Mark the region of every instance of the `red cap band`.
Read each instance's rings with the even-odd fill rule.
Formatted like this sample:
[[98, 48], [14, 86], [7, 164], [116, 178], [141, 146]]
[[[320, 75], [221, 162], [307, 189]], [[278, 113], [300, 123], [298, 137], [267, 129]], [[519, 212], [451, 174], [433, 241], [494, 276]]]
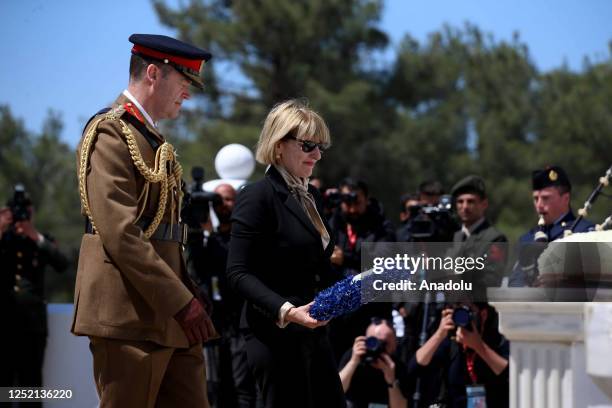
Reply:
[[179, 57], [174, 55], [168, 54], [149, 48], [139, 45], [134, 45], [131, 52], [143, 55], [162, 60], [166, 59], [174, 63], [197, 72], [200, 71], [203, 60], [199, 59], [190, 59]]

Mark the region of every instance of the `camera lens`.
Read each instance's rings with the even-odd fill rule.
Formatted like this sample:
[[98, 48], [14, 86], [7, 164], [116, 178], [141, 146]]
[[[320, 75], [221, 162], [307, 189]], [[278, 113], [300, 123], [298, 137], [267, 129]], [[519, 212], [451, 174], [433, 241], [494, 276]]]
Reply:
[[468, 327], [471, 323], [472, 318], [472, 314], [470, 309], [466, 307], [459, 307], [461, 308], [456, 308], [453, 312], [452, 318], [453, 322], [456, 326], [463, 327]]

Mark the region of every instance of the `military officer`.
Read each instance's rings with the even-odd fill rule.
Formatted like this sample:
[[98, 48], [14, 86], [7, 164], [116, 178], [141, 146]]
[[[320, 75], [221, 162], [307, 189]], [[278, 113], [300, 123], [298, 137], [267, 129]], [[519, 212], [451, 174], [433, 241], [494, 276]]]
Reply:
[[176, 153], [156, 126], [159, 120], [177, 118], [183, 102], [190, 97], [190, 86], [203, 87], [200, 69], [211, 56], [208, 52], [178, 40], [160, 35], [134, 34], [129, 39], [132, 43], [129, 85], [111, 107], [100, 112], [87, 124], [78, 147], [77, 166], [82, 212], [86, 220], [86, 232], [82, 238], [75, 290], [72, 333], [89, 336], [93, 358], [94, 376], [102, 407], [208, 406], [202, 343], [217, 335], [195, 285], [187, 275], [182, 254], [183, 230], [179, 215], [182, 197], [182, 169], [176, 158]]
[[452, 188], [451, 193], [456, 207], [456, 211], [461, 223], [461, 229], [455, 232], [453, 239], [455, 251], [454, 256], [458, 256], [476, 258], [486, 256], [486, 265], [484, 270], [476, 272], [468, 277], [474, 283], [473, 295], [475, 301], [484, 301], [486, 296], [486, 288], [500, 286], [507, 257], [507, 239], [505, 235], [493, 226], [486, 216], [486, 211], [488, 207], [488, 200], [484, 180], [478, 175], [469, 175], [456, 183]]
[[[550, 242], [563, 237], [564, 231], [570, 228], [576, 218], [570, 207], [571, 201], [571, 183], [564, 169], [559, 166], [548, 166], [543, 169], [536, 170], [532, 172], [533, 203], [536, 211], [543, 221], [543, 225], [533, 228], [519, 238], [519, 245], [530, 244], [540, 240]], [[509, 286], [514, 287], [529, 286], [533, 284], [537, 274], [533, 269], [536, 259], [525, 259], [533, 257], [519, 255], [519, 260], [514, 266], [509, 279]], [[585, 232], [594, 230], [594, 224], [588, 220], [582, 219], [575, 228], [573, 232]], [[519, 247], [519, 252], [525, 255], [529, 252], [524, 250], [528, 246], [522, 246], [523, 250]]]
[[3, 306], [2, 313], [11, 314], [2, 320], [10, 328], [3, 337], [3, 342], [9, 342], [9, 353], [3, 361], [0, 377], [3, 385], [42, 387], [42, 371], [47, 335], [47, 313], [44, 293], [45, 271], [47, 266], [51, 266], [56, 272], [62, 272], [68, 267], [68, 261], [58, 248], [54, 240], [50, 235], [41, 233], [36, 229], [33, 218], [34, 209], [31, 201], [24, 191], [17, 188], [15, 197], [8, 201], [6, 209], [0, 210], [2, 214], [0, 222], [0, 261], [3, 271], [3, 282], [14, 283], [11, 287], [3, 283]]

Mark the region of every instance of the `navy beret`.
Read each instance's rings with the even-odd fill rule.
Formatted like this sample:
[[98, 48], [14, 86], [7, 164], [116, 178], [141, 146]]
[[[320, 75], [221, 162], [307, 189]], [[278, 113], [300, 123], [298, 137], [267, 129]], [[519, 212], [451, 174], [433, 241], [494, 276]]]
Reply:
[[567, 187], [571, 192], [571, 184], [565, 170], [559, 166], [548, 166], [543, 169], [532, 171], [532, 184], [533, 190], [539, 190], [553, 186], [562, 186]]

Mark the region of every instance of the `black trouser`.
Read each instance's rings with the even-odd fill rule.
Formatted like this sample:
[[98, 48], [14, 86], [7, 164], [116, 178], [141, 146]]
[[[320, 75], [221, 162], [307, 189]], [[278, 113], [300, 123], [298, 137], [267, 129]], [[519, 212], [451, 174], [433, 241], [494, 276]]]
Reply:
[[347, 406], [332, 351], [323, 328], [312, 330], [291, 324], [284, 329], [280, 329], [267, 333], [247, 333], [245, 337], [248, 363], [257, 383], [266, 408], [338, 408]]
[[[2, 351], [2, 362], [0, 370], [0, 386], [27, 387], [42, 387], [42, 373], [46, 343], [46, 333], [26, 333], [14, 333], [1, 341], [0, 348]], [[38, 407], [42, 407], [42, 402], [30, 402], [26, 403], [17, 403], [16, 406]], [[10, 407], [11, 403], [0, 403], [0, 406], [6, 407]]]
[[232, 333], [206, 345], [208, 390], [209, 401], [212, 407], [221, 408], [257, 408], [257, 391], [254, 379], [248, 367], [244, 336], [240, 333]]

